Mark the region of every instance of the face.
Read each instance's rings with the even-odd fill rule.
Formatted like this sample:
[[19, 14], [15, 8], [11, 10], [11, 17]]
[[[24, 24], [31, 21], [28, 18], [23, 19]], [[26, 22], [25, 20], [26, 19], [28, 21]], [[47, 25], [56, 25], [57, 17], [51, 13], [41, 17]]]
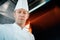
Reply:
[[15, 20], [15, 22], [20, 23], [20, 24], [26, 22], [27, 18], [28, 20], [29, 14], [25, 9], [17, 9], [14, 14]]

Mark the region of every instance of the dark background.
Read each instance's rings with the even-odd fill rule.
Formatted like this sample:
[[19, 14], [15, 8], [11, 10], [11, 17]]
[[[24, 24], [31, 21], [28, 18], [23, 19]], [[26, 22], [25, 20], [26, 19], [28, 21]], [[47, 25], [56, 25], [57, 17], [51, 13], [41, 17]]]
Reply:
[[60, 4], [59, 0], [52, 0], [50, 1], [41, 7], [30, 14], [30, 18], [29, 19], [31, 22], [32, 31], [34, 35], [36, 40], [60, 40], [60, 6], [59, 2]]

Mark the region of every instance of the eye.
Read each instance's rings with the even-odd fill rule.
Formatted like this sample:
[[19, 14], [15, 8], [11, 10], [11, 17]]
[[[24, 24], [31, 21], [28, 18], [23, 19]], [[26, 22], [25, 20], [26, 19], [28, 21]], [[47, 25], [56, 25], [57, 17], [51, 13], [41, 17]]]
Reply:
[[22, 12], [20, 11], [16, 12], [20, 14]]
[[23, 12], [23, 14], [26, 14], [26, 12]]
[[18, 12], [21, 13], [21, 11]]
[[22, 12], [25, 14], [28, 14], [28, 12], [26, 11]]

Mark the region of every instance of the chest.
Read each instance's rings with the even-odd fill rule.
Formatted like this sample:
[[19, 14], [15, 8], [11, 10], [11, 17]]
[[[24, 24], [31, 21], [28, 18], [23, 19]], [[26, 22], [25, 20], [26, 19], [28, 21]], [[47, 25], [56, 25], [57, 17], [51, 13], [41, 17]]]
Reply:
[[12, 28], [8, 28], [4, 31], [5, 35], [5, 39], [8, 40], [31, 40], [31, 38], [30, 34], [26, 31], [18, 29]]

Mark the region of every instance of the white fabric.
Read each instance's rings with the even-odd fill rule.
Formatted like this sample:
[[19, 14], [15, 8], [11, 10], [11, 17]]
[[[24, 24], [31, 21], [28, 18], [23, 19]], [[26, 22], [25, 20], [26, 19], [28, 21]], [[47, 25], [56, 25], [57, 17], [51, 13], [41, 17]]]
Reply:
[[0, 25], [0, 40], [35, 40], [33, 35], [29, 32], [26, 30], [25, 31], [26, 28], [21, 29], [21, 27], [20, 27], [15, 23], [13, 24], [8, 24]]
[[18, 0], [17, 4], [16, 5], [15, 10], [18, 9], [22, 8], [28, 11], [29, 11], [28, 4], [27, 0]]

